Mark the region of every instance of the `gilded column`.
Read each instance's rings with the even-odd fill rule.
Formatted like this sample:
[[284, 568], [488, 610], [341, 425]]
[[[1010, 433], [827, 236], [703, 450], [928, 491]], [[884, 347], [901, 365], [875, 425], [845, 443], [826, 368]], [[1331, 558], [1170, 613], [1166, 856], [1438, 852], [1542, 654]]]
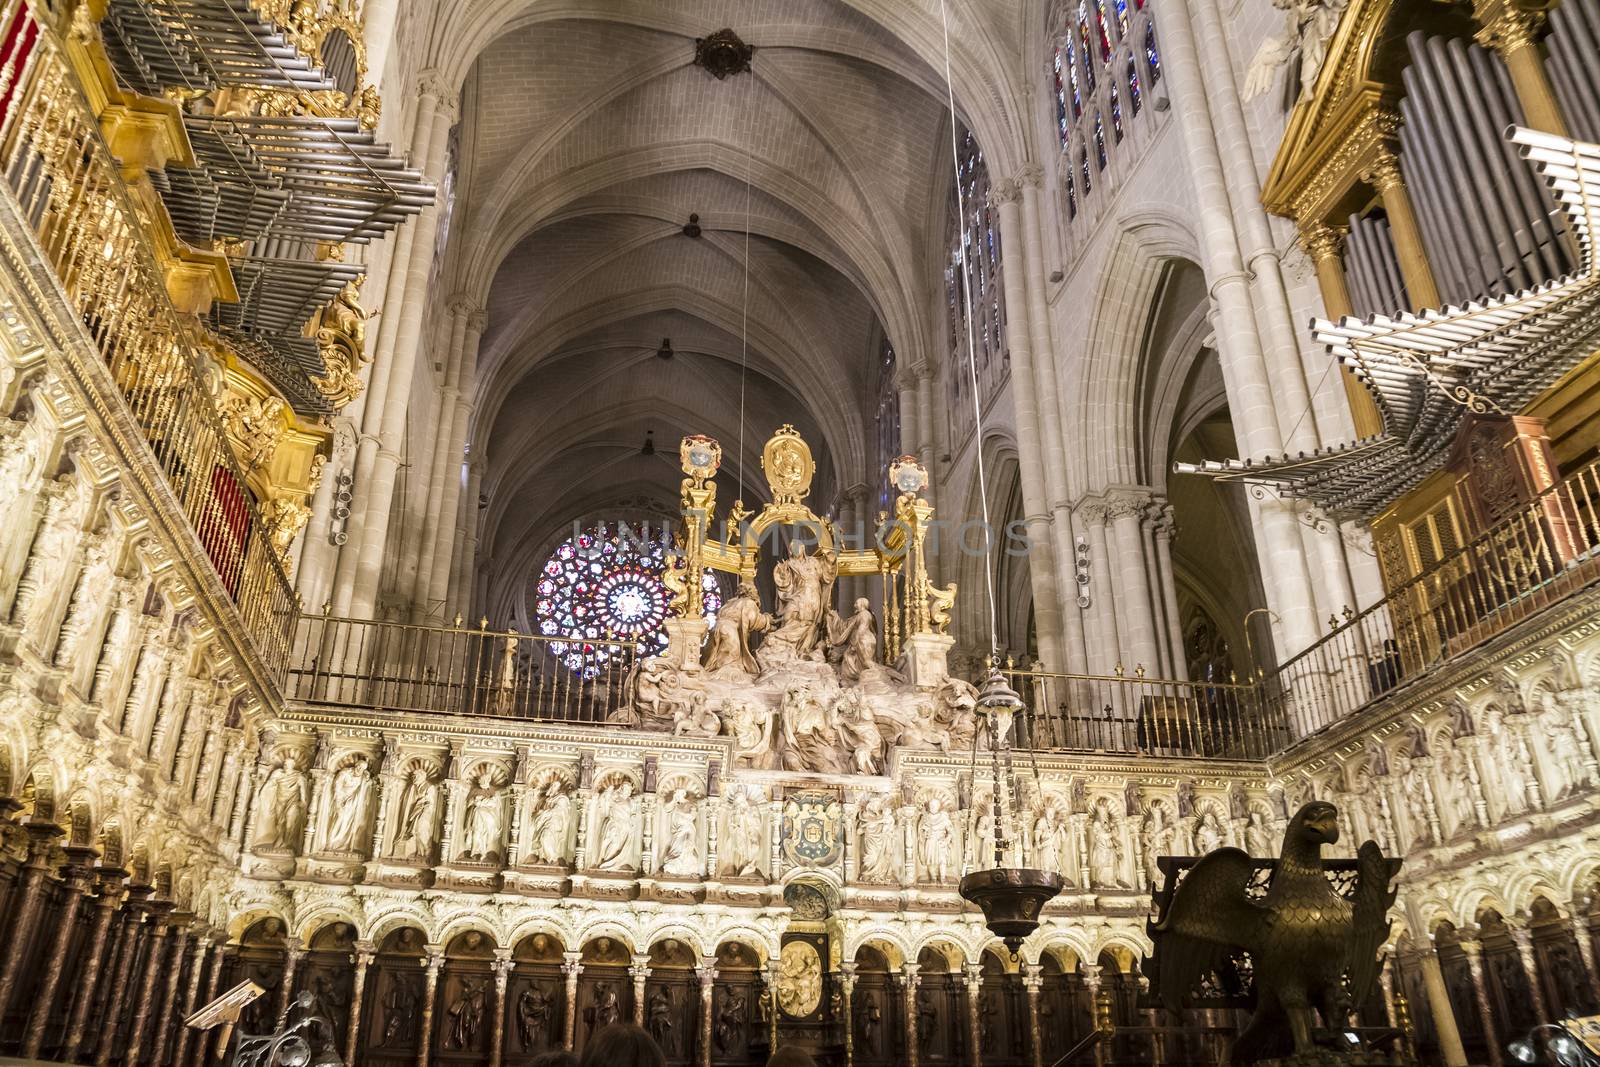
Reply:
[[375, 957], [375, 943], [368, 941], [356, 941], [355, 950], [351, 957], [354, 967], [349, 1015], [347, 1022], [344, 1061], [347, 1067], [355, 1067], [359, 1043], [364, 991], [367, 972]]
[[635, 954], [632, 958], [632, 962], [628, 970], [632, 985], [632, 1014], [634, 1025], [644, 1026], [644, 1014], [646, 982], [652, 972], [648, 964], [649, 959], [648, 955]]
[[206, 930], [197, 935], [194, 943], [188, 984], [185, 990], [174, 1051], [170, 1062], [175, 1067], [184, 1063], [191, 1036], [190, 1028], [182, 1024], [199, 1006], [198, 999], [207, 956], [214, 940], [225, 936], [225, 932]]
[[115, 1049], [121, 1011], [131, 974], [143, 920], [153, 906], [145, 900], [153, 890], [148, 885], [130, 885], [127, 892], [127, 900], [123, 909], [123, 923], [115, 973], [105, 1001], [101, 1029], [96, 1045], [95, 1067], [104, 1067], [109, 1063]]
[[300, 940], [295, 937], [290, 937], [285, 940], [286, 953], [284, 966], [277, 994], [276, 1024], [279, 1029], [284, 1025], [292, 1000], [295, 975], [305, 950]]
[[698, 981], [700, 1010], [698, 1024], [698, 1040], [696, 1059], [700, 1067], [711, 1067], [715, 981], [718, 976], [716, 956], [704, 956], [695, 969]]
[[903, 1014], [904, 1022], [903, 1031], [905, 1040], [904, 1061], [908, 1067], [918, 1067], [920, 1050], [917, 1032], [916, 995], [920, 981], [918, 976], [919, 964], [906, 962], [902, 967], [902, 973], [899, 977], [902, 985], [903, 997]]
[[[1355, 314], [1343, 263], [1343, 248], [1346, 236], [1346, 229], [1330, 227], [1319, 222], [1303, 222], [1300, 227], [1300, 240], [1313, 265], [1327, 316], [1334, 320]], [[1382, 431], [1382, 420], [1372, 396], [1347, 368], [1341, 367], [1341, 378], [1357, 437], [1375, 436]]]
[[1044, 1067], [1044, 1056], [1043, 1037], [1040, 1013], [1043, 982], [1043, 967], [1038, 964], [1025, 963], [1023, 967], [1024, 973], [1023, 981], [1028, 1007], [1029, 1061], [1032, 1067]]
[[416, 1062], [418, 1067], [427, 1067], [430, 1056], [438, 979], [444, 960], [442, 945], [431, 944], [424, 947], [427, 949], [425, 979], [425, 985]]
[[564, 978], [564, 991], [563, 1048], [571, 1052], [575, 1046], [575, 1034], [577, 1013], [578, 981], [582, 968], [580, 951], [565, 951], [563, 955], [562, 971]]
[[1479, 44], [1491, 48], [1501, 56], [1509, 72], [1526, 120], [1530, 127], [1567, 137], [1565, 123], [1546, 74], [1536, 38], [1543, 12], [1529, 10], [1515, 0], [1474, 0], [1474, 17], [1481, 27], [1475, 36]]
[[126, 1063], [133, 1064], [139, 1060], [145, 1025], [151, 1013], [157, 979], [161, 972], [165, 942], [168, 932], [166, 918], [174, 906], [170, 901], [155, 900], [149, 905], [150, 918], [144, 969], [126, 1042]]
[[106, 962], [106, 946], [122, 895], [122, 884], [127, 872], [119, 868], [103, 866], [97, 869], [97, 887], [96, 912], [83, 970], [78, 979], [78, 987], [69, 1018], [60, 1058], [65, 1062], [74, 1062], [83, 1037], [89, 1009], [94, 1000], [102, 968]]
[[491, 1047], [488, 1067], [500, 1067], [502, 1062], [506, 1009], [506, 997], [509, 979], [515, 963], [511, 958], [511, 949], [496, 949], [496, 958], [493, 964], [495, 987], [494, 1022], [491, 1034]]
[[1404, 183], [1396, 156], [1386, 148], [1379, 148], [1377, 157], [1363, 176], [1377, 191], [1383, 203], [1395, 245], [1398, 262], [1412, 310], [1437, 307], [1441, 300], [1407, 188]]
[[1466, 956], [1469, 964], [1476, 1006], [1479, 1013], [1488, 1051], [1490, 1067], [1502, 1067], [1503, 1063], [1489, 996], [1486, 986], [1482, 964], [1482, 944], [1475, 940], [1462, 940], [1458, 944]]
[[169, 970], [165, 977], [165, 985], [156, 1017], [152, 1045], [151, 1063], [158, 1065], [163, 1063], [169, 1039], [171, 1019], [177, 1000], [178, 986], [183, 969], [184, 956], [188, 947], [188, 929], [194, 920], [194, 915], [180, 912], [172, 917], [168, 927], [173, 931], [173, 945], [169, 961]]
[[[62, 872], [65, 896], [55, 919], [55, 931], [45, 966], [43, 979], [34, 995], [23, 1042], [22, 1055], [24, 1059], [37, 1059], [75, 930], [76, 913], [87, 890], [90, 871], [89, 865], [95, 857], [95, 850], [84, 846], [66, 846], [67, 863]], [[12, 954], [20, 954], [20, 945], [13, 944]], [[18, 926], [19, 934], [25, 929]]]
[[966, 992], [966, 1006], [969, 1050], [968, 1063], [973, 1067], [982, 1067], [980, 1003], [983, 976], [981, 964], [968, 963], [965, 968], [964, 980]]
[[1535, 1014], [1539, 1022], [1554, 1022], [1541, 981], [1531, 931], [1526, 925], [1511, 928], [1511, 933], [1526, 975]]
[[0, 1020], [6, 1016], [23, 958], [26, 940], [33, 932], [44, 897], [50, 871], [49, 859], [53, 840], [64, 832], [58, 826], [39, 820], [31, 820], [24, 826], [29, 836], [29, 846], [12, 929], [14, 941], [0, 966]]

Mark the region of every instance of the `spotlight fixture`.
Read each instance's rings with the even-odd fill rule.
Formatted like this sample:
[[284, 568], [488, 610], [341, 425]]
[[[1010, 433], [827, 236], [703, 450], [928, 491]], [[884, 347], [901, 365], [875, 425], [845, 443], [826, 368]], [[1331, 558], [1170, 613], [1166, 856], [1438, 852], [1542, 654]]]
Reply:
[[676, 354], [672, 348], [670, 337], [662, 338], [661, 346], [656, 350], [656, 357], [662, 360], [672, 360]]
[[687, 237], [693, 239], [697, 239], [701, 237], [703, 232], [699, 222], [699, 215], [696, 213], [691, 213], [688, 221], [682, 228], [681, 232]]

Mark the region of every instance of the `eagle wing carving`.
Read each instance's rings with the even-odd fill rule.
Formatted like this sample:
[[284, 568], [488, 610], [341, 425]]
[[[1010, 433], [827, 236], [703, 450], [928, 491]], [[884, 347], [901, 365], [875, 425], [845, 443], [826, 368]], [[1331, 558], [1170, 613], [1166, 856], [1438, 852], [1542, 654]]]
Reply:
[[1268, 909], [1250, 900], [1246, 892], [1254, 871], [1253, 859], [1241, 850], [1229, 847], [1210, 852], [1195, 864], [1177, 888], [1164, 915], [1150, 925], [1149, 932], [1161, 952], [1158, 996], [1170, 1010], [1180, 1010], [1184, 998], [1205, 973], [1224, 971], [1232, 954], [1238, 951], [1259, 952], [1272, 919]]

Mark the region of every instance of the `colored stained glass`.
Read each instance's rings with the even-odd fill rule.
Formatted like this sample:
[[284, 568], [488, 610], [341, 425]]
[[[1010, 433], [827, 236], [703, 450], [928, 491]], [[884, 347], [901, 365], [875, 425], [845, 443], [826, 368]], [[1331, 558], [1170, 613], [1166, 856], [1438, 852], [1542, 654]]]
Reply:
[[[558, 546], [542, 568], [535, 583], [534, 614], [540, 634], [561, 639], [548, 646], [569, 670], [591, 677], [605, 668], [613, 653], [609, 646], [592, 643], [610, 638], [638, 643], [641, 655], [658, 655], [666, 650], [667, 640], [663, 625], [668, 615], [670, 596], [661, 578], [667, 563], [659, 530], [647, 537], [643, 529], [604, 524], [581, 531]], [[713, 624], [723, 601], [714, 575], [708, 571], [703, 575], [702, 602], [707, 621]]]
[[1065, 181], [1069, 218], [1075, 218], [1078, 212], [1076, 186], [1070, 168], [1066, 172]]
[[1110, 59], [1111, 45], [1107, 18], [1104, 5], [1104, 0], [1096, 0], [1095, 22], [1100, 48], [1101, 59], [1102, 63], [1108, 63]]
[[1113, 130], [1116, 142], [1120, 143], [1123, 139], [1124, 133], [1120, 100], [1116, 84], [1114, 80], [1109, 84], [1109, 101]]
[[1094, 140], [1096, 152], [1097, 169], [1103, 171], [1107, 163], [1107, 156], [1102, 117], [1098, 113], [1095, 118], [1094, 135]]
[[1069, 122], [1063, 71], [1063, 59], [1062, 50], [1059, 46], [1055, 49], [1053, 63], [1053, 86], [1055, 98], [1058, 133], [1061, 144], [1065, 148], [1069, 135]]
[[1129, 23], [1127, 0], [1113, 0], [1119, 27], [1119, 39], [1126, 37]]
[[1144, 46], [1146, 57], [1150, 70], [1150, 83], [1152, 87], [1161, 81], [1161, 70], [1159, 53], [1157, 48], [1153, 25], [1146, 27]]
[[1136, 61], [1133, 57], [1129, 56], [1126, 70], [1129, 88], [1129, 97], [1133, 115], [1137, 116], [1142, 109], [1142, 93], [1140, 85]]
[[1084, 71], [1086, 92], [1092, 94], [1096, 85], [1096, 74], [1090, 37], [1089, 21], [1086, 0], [1079, 0], [1077, 19], [1079, 43], [1081, 47], [1082, 67]]
[[1092, 185], [1087, 153], [1087, 149], [1080, 149], [1079, 160], [1083, 185], [1083, 191], [1086, 198], [1092, 191]]

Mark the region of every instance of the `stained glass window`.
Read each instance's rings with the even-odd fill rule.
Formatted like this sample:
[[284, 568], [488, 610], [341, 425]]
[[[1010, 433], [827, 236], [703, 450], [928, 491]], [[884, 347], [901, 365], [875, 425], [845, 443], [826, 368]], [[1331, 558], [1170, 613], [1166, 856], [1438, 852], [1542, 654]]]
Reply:
[[[612, 655], [609, 646], [591, 643], [609, 638], [637, 641], [642, 655], [657, 655], [665, 651], [668, 642], [663, 626], [668, 614], [670, 596], [661, 578], [667, 563], [662, 530], [608, 523], [586, 528], [561, 543], [545, 563], [535, 582], [534, 615], [541, 635], [565, 639], [551, 643], [551, 651], [570, 669], [590, 676], [603, 670]], [[707, 620], [713, 625], [723, 600], [714, 574], [708, 570], [703, 577], [702, 602]]]
[[1096, 153], [1097, 169], [1103, 171], [1107, 163], [1107, 156], [1103, 122], [1101, 116], [1097, 114], [1095, 118], [1094, 133], [1094, 138]]
[[1092, 191], [1092, 185], [1086, 149], [1080, 149], [1079, 156], [1079, 160], [1083, 185], [1083, 191], [1086, 198]]
[[1153, 24], [1146, 27], [1144, 46], [1147, 61], [1150, 68], [1150, 82], [1152, 87], [1161, 80], [1161, 70], [1159, 53], [1157, 48]]
[[1130, 55], [1127, 60], [1126, 71], [1128, 81], [1130, 101], [1133, 115], [1137, 116], [1142, 108], [1142, 96], [1136, 60]]
[[1066, 92], [1064, 81], [1063, 50], [1058, 44], [1054, 52], [1053, 67], [1053, 85], [1055, 97], [1058, 132], [1062, 147], [1066, 146], [1069, 135], [1069, 125]]
[[[878, 509], [888, 511], [892, 504], [888, 478], [889, 465], [902, 453], [901, 442], [902, 431], [899, 398], [895, 382], [897, 359], [895, 350], [885, 336], [881, 341], [878, 365], [877, 443], [878, 475]], [[857, 520], [866, 525], [868, 516], [857, 516]], [[845, 531], [847, 536], [854, 537], [856, 531]]]
[[[1002, 251], [996, 210], [990, 206], [990, 181], [981, 150], [972, 134], [962, 131], [957, 166], [963, 203], [951, 206], [948, 268], [946, 278], [951, 330], [950, 363], [948, 386], [951, 403], [949, 412], [951, 437], [958, 440], [972, 428], [974, 399], [970, 394], [969, 342], [973, 347], [972, 358], [979, 368], [978, 383], [979, 402], [986, 402], [999, 376], [983, 372], [997, 355], [1004, 356], [1004, 320], [1001, 314], [1003, 277], [1001, 273]], [[1070, 47], [1063, 47], [1055, 59], [1065, 80], [1059, 87], [1063, 94], [1069, 87], [1076, 93], [1076, 82], [1071, 71], [1073, 53]], [[1057, 95], [1058, 108], [1067, 107], [1067, 98]], [[963, 279], [971, 291], [963, 291]], [[971, 309], [965, 305], [970, 296]]]
[[1127, 0], [1113, 0], [1117, 18], [1119, 39], [1126, 37], [1128, 31], [1129, 19]]
[[1096, 86], [1096, 74], [1091, 43], [1087, 5], [1086, 0], [1079, 0], [1077, 16], [1078, 32], [1083, 69], [1085, 73], [1085, 91], [1092, 95]]
[[1119, 144], [1123, 139], [1124, 133], [1120, 100], [1116, 85], [1114, 81], [1110, 84], [1109, 93], [1110, 109], [1115, 140]]
[[1111, 54], [1111, 43], [1106, 13], [1104, 4], [1104, 0], [1096, 0], [1095, 25], [1098, 35], [1102, 63], [1109, 63]]
[[1066, 174], [1066, 190], [1069, 218], [1075, 218], [1078, 211], [1076, 188], [1077, 187], [1069, 167]]

